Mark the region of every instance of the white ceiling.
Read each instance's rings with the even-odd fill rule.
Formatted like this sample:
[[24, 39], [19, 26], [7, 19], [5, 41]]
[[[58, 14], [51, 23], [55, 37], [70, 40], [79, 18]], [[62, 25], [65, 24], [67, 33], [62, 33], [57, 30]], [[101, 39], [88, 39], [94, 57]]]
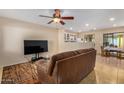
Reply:
[[[71, 27], [73, 31], [86, 31], [93, 30], [93, 28], [100, 29], [107, 28], [111, 28], [115, 23], [118, 26], [123, 26], [124, 24], [124, 9], [93, 9], [62, 9], [62, 16], [74, 16], [75, 19], [72, 21], [65, 21], [66, 24], [63, 26], [59, 24], [54, 23], [50, 24], [48, 24], [46, 23], [52, 19], [46, 18], [42, 18], [37, 15], [41, 15], [39, 14], [43, 15], [52, 16], [54, 11], [55, 10], [47, 9], [10, 9], [6, 10], [4, 9], [0, 9], [0, 16], [5, 17], [16, 19], [20, 20], [34, 23], [50, 27], [57, 28], [61, 28], [68, 29], [68, 31]], [[115, 19], [115, 21], [111, 21], [108, 19], [112, 17], [116, 18]], [[88, 28], [87, 26], [86, 28], [85, 24], [89, 24]]]

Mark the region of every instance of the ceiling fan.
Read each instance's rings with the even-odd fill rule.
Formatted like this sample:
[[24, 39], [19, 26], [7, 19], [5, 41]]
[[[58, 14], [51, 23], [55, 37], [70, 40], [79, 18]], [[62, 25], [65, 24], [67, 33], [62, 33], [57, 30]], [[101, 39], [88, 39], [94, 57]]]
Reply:
[[39, 15], [41, 17], [51, 18], [52, 20], [47, 23], [50, 24], [53, 22], [58, 23], [62, 23], [60, 24], [65, 25], [65, 22], [62, 20], [73, 20], [75, 18], [72, 16], [61, 16], [61, 12], [60, 9], [55, 9], [54, 11], [56, 12], [52, 15], [54, 16], [51, 16]]

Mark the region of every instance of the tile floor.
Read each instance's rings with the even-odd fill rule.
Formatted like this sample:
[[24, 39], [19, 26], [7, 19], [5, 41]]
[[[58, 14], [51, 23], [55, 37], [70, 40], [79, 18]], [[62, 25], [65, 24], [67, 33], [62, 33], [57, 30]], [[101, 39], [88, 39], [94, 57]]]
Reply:
[[124, 59], [122, 60], [118, 59], [114, 57], [102, 57], [99, 55], [97, 55], [96, 61], [96, 65], [94, 71], [93, 71], [84, 79], [79, 83], [98, 84], [124, 84]]

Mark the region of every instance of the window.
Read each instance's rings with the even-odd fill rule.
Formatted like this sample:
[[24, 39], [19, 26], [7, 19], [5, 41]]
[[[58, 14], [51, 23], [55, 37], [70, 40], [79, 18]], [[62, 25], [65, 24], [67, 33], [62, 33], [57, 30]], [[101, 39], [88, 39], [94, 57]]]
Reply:
[[103, 44], [104, 48], [106, 46], [114, 46], [122, 48], [123, 46], [123, 42], [124, 38], [122, 37], [124, 37], [124, 33], [123, 32], [119, 32], [117, 33], [108, 33], [103, 35]]

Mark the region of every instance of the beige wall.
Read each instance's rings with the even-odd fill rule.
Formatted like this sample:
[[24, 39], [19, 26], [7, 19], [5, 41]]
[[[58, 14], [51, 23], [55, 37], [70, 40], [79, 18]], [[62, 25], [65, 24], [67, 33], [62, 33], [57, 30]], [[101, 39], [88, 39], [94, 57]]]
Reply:
[[94, 34], [95, 36], [95, 48], [97, 49], [97, 53], [100, 53], [101, 51], [100, 46], [104, 45], [103, 44], [103, 34], [106, 33], [120, 32], [124, 32], [124, 27], [117, 27], [115, 28], [105, 29], [93, 31], [84, 32], [80, 33], [80, 37], [82, 37], [87, 34]]
[[42, 25], [38, 25], [31, 23], [24, 22], [22, 21], [18, 21], [13, 19], [9, 19], [1, 17], [0, 18], [0, 67], [4, 66], [9, 65], [15, 64], [27, 61], [27, 58], [29, 58], [28, 56], [24, 57], [24, 49], [23, 40], [33, 39], [40, 40], [48, 40], [48, 44], [49, 52], [44, 53], [41, 55], [45, 56], [47, 55], [51, 56], [53, 54], [58, 52], [58, 31], [54, 29], [41, 26]]
[[40, 55], [45, 56], [50, 56], [59, 52], [67, 51], [72, 50], [83, 48], [86, 48], [91, 46], [88, 44], [84, 44], [76, 42], [64, 42], [64, 30], [58, 30], [46, 27], [36, 24], [20, 21], [14, 19], [10, 19], [2, 17], [0, 17], [0, 67], [16, 64], [24, 62], [26, 62], [31, 59], [31, 55], [25, 56], [24, 55], [24, 48], [23, 41], [26, 40], [32, 40], [30, 39], [37, 40], [48, 40], [48, 44], [49, 52], [43, 53]]

